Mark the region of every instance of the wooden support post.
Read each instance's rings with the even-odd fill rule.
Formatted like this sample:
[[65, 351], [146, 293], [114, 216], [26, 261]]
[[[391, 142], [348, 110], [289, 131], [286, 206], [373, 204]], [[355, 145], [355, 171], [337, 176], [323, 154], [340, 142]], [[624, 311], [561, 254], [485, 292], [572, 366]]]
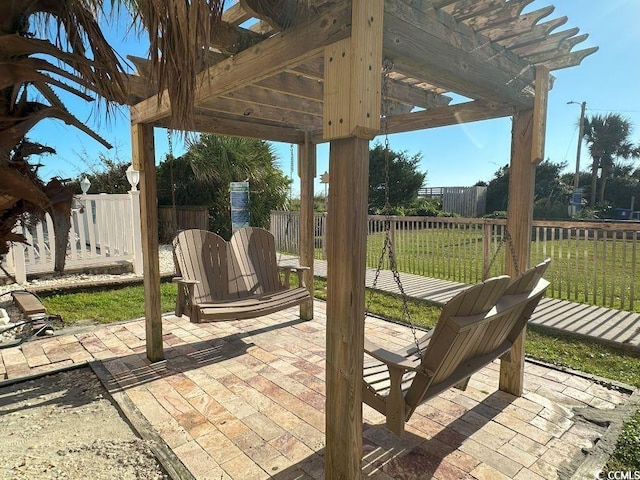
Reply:
[[140, 172], [140, 193], [141, 229], [143, 260], [145, 307], [146, 344], [147, 357], [152, 362], [164, 360], [162, 338], [162, 313], [160, 299], [160, 287], [158, 231], [157, 193], [155, 173], [155, 152], [153, 132], [153, 126], [148, 124], [133, 124], [132, 129], [132, 155], [134, 168]]
[[314, 208], [314, 179], [316, 175], [316, 145], [310, 143], [310, 135], [305, 133], [305, 143], [298, 145], [298, 169], [301, 182], [300, 240], [300, 265], [310, 267], [303, 273], [305, 282], [309, 289], [311, 294], [311, 299], [300, 305], [300, 317], [304, 320], [309, 320], [313, 319], [313, 305], [314, 255], [315, 241]]
[[[512, 144], [509, 189], [509, 200], [507, 216], [507, 228], [511, 236], [515, 258], [507, 258], [507, 274], [514, 276], [519, 272], [523, 272], [529, 266], [531, 251], [531, 238], [536, 165], [544, 159], [548, 91], [550, 87], [549, 70], [542, 66], [536, 68], [536, 90], [533, 110], [517, 111], [513, 119]], [[522, 395], [524, 379], [524, 359], [526, 332], [526, 328], [515, 343], [508, 358], [501, 361], [499, 386], [500, 390], [519, 396]]]
[[[510, 167], [509, 192], [509, 198], [507, 216], [507, 227], [513, 243], [513, 250], [507, 245], [506, 262], [506, 273], [512, 276], [516, 276], [517, 272], [523, 272], [529, 265], [535, 177], [535, 166], [532, 162], [533, 120], [533, 110], [525, 110], [516, 113], [513, 120], [512, 141], [512, 155]], [[501, 360], [499, 386], [500, 390], [519, 396], [523, 393], [524, 355], [524, 344], [526, 336], [525, 329], [512, 348], [511, 353], [508, 359]], [[509, 253], [514, 252], [515, 258]]]
[[327, 266], [327, 342], [326, 365], [326, 433], [325, 476], [326, 480], [339, 479], [357, 480], [361, 478], [362, 434], [362, 386], [364, 330], [366, 251], [369, 144], [368, 140], [355, 138], [331, 141], [330, 154], [330, 187], [329, 196]]
[[357, 480], [361, 478], [362, 442], [362, 401], [364, 337], [365, 287], [369, 158], [369, 139], [380, 130], [380, 117], [384, 0], [352, 0], [352, 37], [325, 47], [323, 131], [324, 138], [330, 140], [330, 189], [329, 193], [327, 268], [326, 433], [325, 474], [326, 480], [341, 479]]

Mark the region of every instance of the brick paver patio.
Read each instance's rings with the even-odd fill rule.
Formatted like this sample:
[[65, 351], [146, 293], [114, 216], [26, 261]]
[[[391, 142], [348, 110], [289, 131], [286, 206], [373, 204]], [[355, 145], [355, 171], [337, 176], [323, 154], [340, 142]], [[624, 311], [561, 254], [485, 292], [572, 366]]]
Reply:
[[[1, 351], [0, 377], [14, 379], [88, 361], [102, 361], [110, 376], [106, 383], [112, 393], [127, 396], [195, 478], [244, 480], [274, 478], [278, 480], [323, 478], [325, 338], [325, 303], [316, 302], [316, 320], [302, 323], [295, 309], [252, 320], [199, 324], [171, 316], [164, 319], [165, 361], [151, 365], [146, 361], [143, 320], [101, 327], [90, 332], [43, 339]], [[368, 479], [550, 479], [571, 477], [605, 429], [575, 414], [574, 407], [615, 408], [628, 400], [628, 394], [608, 389], [588, 379], [527, 362], [524, 396], [519, 398], [497, 391], [498, 362], [473, 376], [466, 392], [451, 390], [422, 405], [407, 425], [407, 433], [400, 438], [385, 430], [383, 417], [365, 405], [363, 471]], [[388, 347], [404, 344], [412, 339], [408, 328], [372, 318], [367, 320], [367, 336]]]

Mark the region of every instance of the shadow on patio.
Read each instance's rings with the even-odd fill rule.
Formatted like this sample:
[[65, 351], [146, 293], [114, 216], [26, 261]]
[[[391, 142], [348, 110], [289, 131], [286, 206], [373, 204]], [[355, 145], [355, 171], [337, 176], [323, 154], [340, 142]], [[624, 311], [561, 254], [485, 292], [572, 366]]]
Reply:
[[[315, 321], [300, 322], [295, 308], [257, 319], [197, 324], [171, 316], [163, 317], [165, 361], [150, 365], [144, 351], [144, 321], [137, 321], [101, 327], [90, 333], [45, 339], [1, 352], [9, 377], [14, 378], [88, 360], [101, 360], [103, 367], [95, 368], [117, 402], [126, 401], [138, 415], [196, 479], [320, 479], [324, 477], [325, 425], [325, 303], [315, 302]], [[499, 365], [496, 361], [473, 376], [466, 391], [449, 390], [418, 407], [401, 438], [384, 428], [384, 416], [364, 405], [363, 471], [368, 478], [384, 479], [455, 478], [488, 478], [553, 479], [572, 475], [607, 428], [583, 421], [574, 411], [577, 406], [611, 410], [628, 402], [628, 395], [585, 378], [529, 362], [525, 369], [525, 394], [518, 398], [497, 390]], [[368, 317], [365, 328], [391, 349], [407, 343], [412, 339], [410, 328]]]

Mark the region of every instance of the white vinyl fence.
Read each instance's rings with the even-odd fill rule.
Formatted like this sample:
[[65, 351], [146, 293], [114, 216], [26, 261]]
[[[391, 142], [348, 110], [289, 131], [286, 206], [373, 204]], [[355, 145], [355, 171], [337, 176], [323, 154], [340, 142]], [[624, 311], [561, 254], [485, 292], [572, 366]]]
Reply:
[[[77, 195], [74, 199], [71, 215], [71, 225], [66, 255], [65, 270], [105, 265], [123, 262], [132, 262], [134, 274], [142, 274], [142, 251], [141, 244], [139, 191], [133, 191], [126, 194]], [[18, 283], [26, 282], [26, 275], [53, 272], [55, 263], [55, 239], [52, 218], [47, 214], [44, 221], [28, 228], [24, 227], [18, 231], [26, 237], [28, 244], [14, 244], [5, 259], [5, 267], [16, 279]]]

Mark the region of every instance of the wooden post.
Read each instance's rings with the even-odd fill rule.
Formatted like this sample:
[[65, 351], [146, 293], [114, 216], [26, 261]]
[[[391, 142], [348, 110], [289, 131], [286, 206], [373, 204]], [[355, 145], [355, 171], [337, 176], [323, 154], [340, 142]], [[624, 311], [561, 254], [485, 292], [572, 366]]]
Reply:
[[327, 299], [326, 438], [325, 479], [361, 479], [362, 433], [362, 388], [364, 325], [368, 179], [369, 140], [355, 138], [331, 141], [330, 154], [330, 182], [327, 245]]
[[164, 360], [162, 338], [162, 313], [160, 299], [160, 285], [159, 262], [157, 194], [155, 172], [155, 152], [153, 132], [153, 126], [146, 124], [134, 124], [132, 128], [132, 155], [134, 168], [140, 172], [140, 203], [144, 282], [145, 305], [146, 345], [147, 357], [152, 362]]
[[[527, 268], [529, 263], [535, 175], [535, 165], [531, 163], [532, 141], [533, 110], [518, 111], [513, 118], [512, 143], [512, 155], [510, 167], [509, 192], [509, 198], [507, 216], [507, 228], [514, 246], [512, 251], [510, 245], [505, 245], [506, 251], [506, 273], [513, 277]], [[523, 390], [524, 358], [524, 343], [526, 335], [525, 329], [512, 348], [509, 358], [501, 360], [499, 386], [500, 390], [519, 396]], [[510, 254], [514, 252], [515, 258]]]
[[324, 54], [323, 136], [330, 141], [330, 184], [327, 232], [327, 348], [326, 371], [326, 433], [325, 476], [327, 480], [340, 479], [359, 480], [361, 476], [362, 444], [362, 385], [364, 341], [365, 282], [368, 192], [369, 139], [380, 131], [380, 117], [384, 0], [352, 0], [352, 36], [326, 47]]
[[491, 242], [491, 235], [493, 224], [487, 223], [485, 222], [482, 226], [482, 248], [483, 252], [482, 257], [482, 263], [483, 267], [482, 272], [482, 279], [483, 281], [489, 278], [492, 254], [490, 248]]
[[300, 264], [310, 268], [304, 272], [304, 280], [310, 291], [311, 295], [311, 300], [300, 305], [300, 317], [304, 320], [313, 320], [314, 260], [315, 234], [314, 229], [314, 179], [316, 175], [316, 146], [310, 143], [309, 139], [310, 135], [306, 133], [305, 138], [305, 143], [298, 145], [298, 168], [301, 184], [300, 239]]
[[[529, 267], [531, 252], [531, 239], [536, 165], [544, 158], [544, 151], [548, 93], [549, 87], [549, 69], [539, 66], [536, 72], [536, 91], [534, 109], [517, 111], [513, 119], [512, 142], [507, 219], [507, 227], [513, 243], [513, 255], [507, 254], [506, 273], [513, 276]], [[524, 379], [524, 361], [526, 330], [524, 330], [514, 344], [509, 356], [501, 361], [499, 386], [500, 390], [519, 396], [522, 395]]]

